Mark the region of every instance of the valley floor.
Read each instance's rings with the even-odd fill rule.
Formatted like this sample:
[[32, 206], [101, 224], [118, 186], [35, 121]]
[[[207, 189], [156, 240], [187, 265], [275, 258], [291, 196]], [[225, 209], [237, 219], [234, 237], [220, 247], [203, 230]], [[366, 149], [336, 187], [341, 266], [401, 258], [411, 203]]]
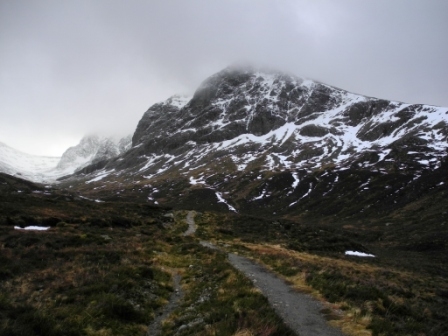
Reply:
[[[448, 297], [447, 266], [442, 257], [430, 254], [394, 250], [376, 243], [363, 252], [373, 252], [378, 258], [358, 258], [340, 253], [347, 247], [363, 246], [359, 242], [324, 227], [308, 226], [287, 221], [211, 212], [178, 211], [131, 202], [95, 202], [51, 190], [33, 192], [38, 187], [10, 177], [4, 177], [0, 186], [0, 335], [66, 335], [71, 336], [154, 335], [245, 336], [252, 335], [275, 336], [312, 335], [339, 335], [339, 330], [345, 335], [397, 335], [440, 336], [448, 334]], [[45, 231], [15, 230], [15, 226], [23, 227], [32, 225], [51, 227]], [[10, 192], [8, 188], [24, 190], [20, 193]]]

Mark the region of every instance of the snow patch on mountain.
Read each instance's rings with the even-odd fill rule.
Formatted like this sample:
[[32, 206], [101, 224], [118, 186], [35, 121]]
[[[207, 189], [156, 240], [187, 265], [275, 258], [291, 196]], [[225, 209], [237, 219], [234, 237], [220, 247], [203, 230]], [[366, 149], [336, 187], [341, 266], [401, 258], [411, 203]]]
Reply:
[[227, 206], [229, 210], [234, 212], [237, 213], [237, 210], [225, 200], [220, 192], [215, 191], [215, 194], [218, 200], [218, 203], [223, 203]]

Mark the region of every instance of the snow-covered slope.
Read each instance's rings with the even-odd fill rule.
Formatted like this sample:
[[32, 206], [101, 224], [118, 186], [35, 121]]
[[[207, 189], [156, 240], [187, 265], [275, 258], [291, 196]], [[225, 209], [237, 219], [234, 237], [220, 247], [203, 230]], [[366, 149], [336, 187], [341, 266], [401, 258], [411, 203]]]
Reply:
[[48, 172], [56, 167], [60, 159], [59, 157], [51, 157], [37, 156], [24, 153], [14, 149], [0, 142], [0, 171], [15, 176], [19, 176], [26, 179], [38, 182], [43, 182]]
[[[446, 153], [448, 142], [448, 108], [417, 104], [409, 104], [362, 96], [320, 83], [285, 74], [248, 69], [228, 68], [206, 80], [198, 89], [192, 99], [181, 104], [173, 104], [171, 98], [165, 102], [153, 106], [144, 114], [133, 137], [134, 150], [128, 152], [127, 157], [134, 162], [140, 172], [153, 175], [172, 169], [187, 173], [193, 168], [219, 161], [233, 162], [237, 170], [243, 171], [255, 161], [262, 170], [319, 169], [324, 166], [349, 167], [354, 164], [378, 169], [388, 167], [394, 162], [399, 167], [437, 167]], [[139, 160], [134, 159], [137, 153]]]
[[66, 150], [61, 157], [50, 157], [36, 156], [20, 152], [0, 142], [0, 171], [12, 175], [16, 175], [34, 182], [49, 183], [55, 182], [59, 178], [63, 176], [72, 174], [76, 171], [90, 164], [115, 157], [123, 153], [130, 148], [131, 140], [131, 136], [120, 139], [107, 138], [103, 138], [96, 136], [86, 136], [81, 140], [79, 144]]
[[57, 166], [57, 171], [63, 171], [65, 175], [71, 174], [76, 171], [83, 168], [88, 165], [96, 163], [100, 161], [110, 159], [118, 156], [130, 148], [131, 140], [131, 135], [120, 139], [116, 139], [111, 137], [101, 137], [94, 135], [83, 137], [78, 145], [71, 147], [64, 152]]

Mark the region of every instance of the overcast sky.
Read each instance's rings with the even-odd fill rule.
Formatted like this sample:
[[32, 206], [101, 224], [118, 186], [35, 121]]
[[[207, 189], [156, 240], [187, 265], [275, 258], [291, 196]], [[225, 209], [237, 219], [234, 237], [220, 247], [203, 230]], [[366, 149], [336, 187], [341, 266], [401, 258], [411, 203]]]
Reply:
[[68, 146], [75, 145], [85, 134], [96, 133], [125, 135], [133, 133], [139, 120], [148, 107], [177, 93], [192, 94], [197, 86], [207, 77], [229, 65], [239, 62], [247, 62], [267, 66], [317, 80], [365, 95], [408, 102], [448, 106], [448, 0], [422, 0], [290, 0], [273, 1], [257, 0], [159, 0], [88, 0], [52, 0], [0, 0], [0, 141], [24, 152], [40, 155], [60, 155]]

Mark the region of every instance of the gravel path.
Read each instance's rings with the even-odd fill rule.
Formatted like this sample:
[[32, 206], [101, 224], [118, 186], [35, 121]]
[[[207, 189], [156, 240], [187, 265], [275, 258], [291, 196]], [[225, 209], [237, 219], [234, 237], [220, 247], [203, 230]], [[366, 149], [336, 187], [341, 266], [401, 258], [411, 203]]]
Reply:
[[308, 295], [293, 291], [290, 286], [261, 266], [244, 257], [230, 253], [228, 257], [231, 264], [251, 279], [256, 287], [260, 289], [263, 294], [289, 327], [302, 336], [340, 336], [345, 335], [340, 331], [330, 326], [323, 317], [320, 311], [323, 307], [321, 303], [315, 300]]
[[179, 301], [183, 298], [183, 293], [180, 285], [181, 277], [179, 274], [174, 274], [173, 281], [174, 291], [169, 300], [168, 304], [160, 311], [157, 313], [159, 314], [154, 320], [148, 327], [147, 336], [155, 336], [161, 334], [161, 325], [164, 320], [177, 308]]
[[[169, 300], [168, 304], [155, 314], [158, 314], [152, 323], [148, 327], [146, 336], [155, 336], [161, 334], [161, 325], [164, 320], [177, 308], [179, 301], [183, 298], [183, 293], [180, 285], [181, 277], [178, 273], [173, 276], [173, 281], [174, 291]], [[186, 217], [186, 221], [189, 226], [187, 230], [183, 234], [183, 236], [188, 236], [194, 234], [196, 230], [196, 225], [194, 219], [196, 212], [194, 211], [189, 211]]]
[[[324, 308], [322, 304], [308, 295], [296, 292], [287, 284], [265, 268], [247, 258], [230, 253], [228, 255], [229, 262], [236, 268], [247, 276], [269, 301], [271, 305], [282, 318], [288, 326], [300, 336], [343, 336], [344, 334], [338, 329], [334, 328], [327, 323], [320, 311]], [[201, 241], [200, 244], [208, 248], [221, 250], [210, 242]], [[194, 215], [192, 219], [194, 223]]]
[[194, 211], [189, 211], [186, 217], [186, 221], [189, 226], [187, 230], [183, 234], [183, 236], [188, 236], [193, 235], [196, 231], [196, 225], [194, 219], [196, 212]]

